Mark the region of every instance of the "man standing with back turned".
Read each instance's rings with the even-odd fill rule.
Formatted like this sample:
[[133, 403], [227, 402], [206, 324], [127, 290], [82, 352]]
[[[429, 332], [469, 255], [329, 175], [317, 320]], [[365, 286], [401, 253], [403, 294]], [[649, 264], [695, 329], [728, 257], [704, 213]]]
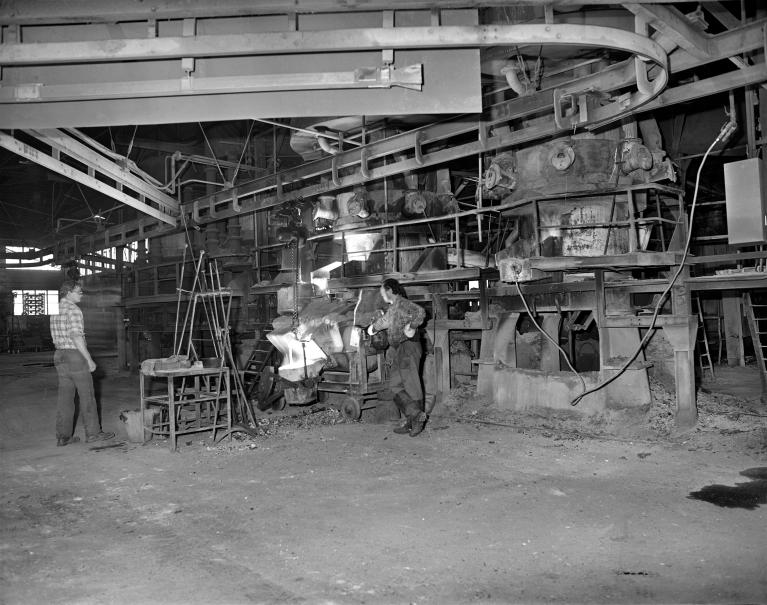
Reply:
[[51, 315], [50, 325], [52, 338], [55, 346], [54, 363], [58, 376], [58, 391], [56, 429], [58, 446], [64, 446], [80, 440], [73, 436], [75, 407], [74, 403], [75, 391], [79, 395], [80, 413], [84, 423], [86, 442], [94, 442], [114, 438], [114, 433], [103, 432], [100, 425], [91, 372], [96, 369], [96, 365], [89, 353], [86, 345], [82, 312], [77, 304], [82, 300], [83, 292], [81, 283], [70, 280], [66, 280], [59, 289], [59, 315]]

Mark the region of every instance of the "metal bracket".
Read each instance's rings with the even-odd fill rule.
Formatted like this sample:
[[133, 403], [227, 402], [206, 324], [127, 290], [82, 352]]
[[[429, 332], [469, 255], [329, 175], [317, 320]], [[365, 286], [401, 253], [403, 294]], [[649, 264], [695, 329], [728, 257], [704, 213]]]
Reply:
[[478, 140], [480, 144], [483, 149], [487, 149], [488, 133], [488, 128], [486, 122], [480, 120], [478, 123]]
[[360, 170], [361, 176], [365, 179], [370, 178], [370, 172], [368, 167], [369, 151], [366, 149], [362, 149], [360, 155]]
[[241, 213], [242, 211], [242, 206], [238, 196], [238, 191], [236, 187], [232, 191], [232, 208], [234, 212]]
[[421, 146], [423, 134], [420, 130], [414, 134], [414, 140], [413, 144], [416, 164], [417, 164], [421, 167], [424, 163], [423, 155]]
[[331, 159], [331, 181], [335, 187], [340, 187], [341, 183], [338, 174], [338, 156], [334, 155]]

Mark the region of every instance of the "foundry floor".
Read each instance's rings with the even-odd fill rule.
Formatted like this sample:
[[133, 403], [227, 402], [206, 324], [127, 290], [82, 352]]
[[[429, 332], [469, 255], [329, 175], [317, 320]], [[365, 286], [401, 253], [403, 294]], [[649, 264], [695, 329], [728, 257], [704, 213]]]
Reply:
[[[517, 431], [511, 427], [465, 423], [436, 412], [425, 433], [416, 439], [391, 433], [387, 425], [367, 423], [300, 425], [254, 440], [211, 443], [206, 434], [183, 440], [176, 454], [161, 440], [97, 450], [81, 443], [57, 449], [53, 432], [56, 380], [49, 353], [0, 356], [0, 478], [3, 488], [0, 515], [0, 602], [8, 604], [201, 603], [762, 603], [767, 602], [767, 503], [753, 509], [725, 508], [686, 497], [706, 485], [745, 483], [741, 470], [767, 466], [767, 449], [752, 440], [747, 447], [699, 447], [681, 436], [668, 442], [561, 437], [556, 431]], [[118, 412], [138, 407], [138, 377], [110, 371], [100, 384], [104, 428], [126, 436]]]

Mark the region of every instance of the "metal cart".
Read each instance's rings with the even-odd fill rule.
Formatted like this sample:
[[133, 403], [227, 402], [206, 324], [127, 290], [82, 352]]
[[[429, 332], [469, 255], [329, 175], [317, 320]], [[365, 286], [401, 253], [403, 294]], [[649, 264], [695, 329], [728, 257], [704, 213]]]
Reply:
[[[360, 330], [360, 339], [357, 351], [349, 352], [349, 371], [341, 371], [336, 369], [323, 371], [320, 381], [317, 386], [318, 393], [337, 394], [343, 395], [339, 404], [335, 405], [346, 417], [355, 420], [360, 418], [362, 410], [375, 408], [379, 393], [388, 388], [389, 383], [384, 351], [379, 351], [370, 346], [370, 338], [364, 330]], [[374, 355], [377, 359], [377, 367], [371, 372], [368, 357]]]

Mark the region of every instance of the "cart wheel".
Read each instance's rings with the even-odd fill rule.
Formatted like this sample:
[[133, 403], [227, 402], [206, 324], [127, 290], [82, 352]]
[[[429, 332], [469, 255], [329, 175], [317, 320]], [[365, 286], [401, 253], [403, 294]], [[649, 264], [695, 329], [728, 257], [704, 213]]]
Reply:
[[359, 420], [361, 413], [360, 404], [355, 398], [351, 397], [346, 397], [341, 405], [339, 409], [346, 418], [353, 420]]
[[270, 396], [275, 389], [275, 377], [273, 367], [267, 366], [262, 371], [259, 377], [256, 387], [257, 388], [256, 393], [258, 402], [257, 406], [259, 410], [264, 411], [271, 407]]
[[273, 401], [271, 405], [271, 409], [275, 411], [280, 411], [285, 409], [286, 405], [286, 401], [285, 397], [281, 395]]

